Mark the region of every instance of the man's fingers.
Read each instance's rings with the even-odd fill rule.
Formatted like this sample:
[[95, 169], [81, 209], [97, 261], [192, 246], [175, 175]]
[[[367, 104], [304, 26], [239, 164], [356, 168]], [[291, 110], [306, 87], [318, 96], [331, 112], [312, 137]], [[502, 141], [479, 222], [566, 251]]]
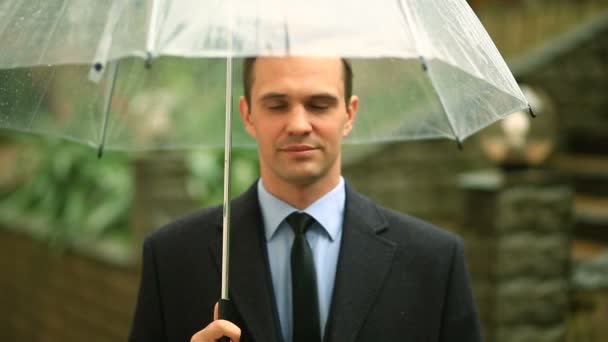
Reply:
[[229, 338], [233, 342], [239, 342], [241, 333], [241, 330], [234, 324], [228, 321], [224, 320], [215, 320], [202, 330], [198, 332], [191, 338], [191, 342], [214, 342], [218, 339], [225, 336]]
[[233, 342], [239, 342], [240, 338], [241, 332], [240, 328], [231, 322], [226, 320], [222, 320], [218, 319], [219, 315], [219, 306], [217, 302], [214, 306], [214, 321], [202, 330], [198, 332], [191, 338], [191, 342], [215, 342], [219, 339], [223, 337], [227, 337]]

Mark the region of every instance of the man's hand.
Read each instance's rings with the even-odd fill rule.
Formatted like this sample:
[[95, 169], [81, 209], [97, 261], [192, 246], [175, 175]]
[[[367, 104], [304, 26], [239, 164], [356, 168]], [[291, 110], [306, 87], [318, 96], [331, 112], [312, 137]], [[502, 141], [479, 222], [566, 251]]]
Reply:
[[239, 342], [241, 334], [241, 329], [237, 326], [229, 321], [223, 320], [218, 320], [218, 305], [216, 304], [214, 308], [214, 321], [200, 331], [193, 335], [190, 342], [215, 342], [222, 337], [227, 337], [233, 342]]

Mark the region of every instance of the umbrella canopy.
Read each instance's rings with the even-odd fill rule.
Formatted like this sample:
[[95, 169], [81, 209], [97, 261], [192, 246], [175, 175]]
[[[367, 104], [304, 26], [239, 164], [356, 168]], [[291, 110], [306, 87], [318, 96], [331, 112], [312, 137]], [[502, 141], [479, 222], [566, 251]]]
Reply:
[[[507, 114], [528, 107], [527, 102], [489, 37], [465, 1], [449, 0], [400, 0], [373, 6], [361, 0], [311, 1], [258, 0], [172, 0], [104, 1], [84, 0], [76, 2], [53, 0], [30, 2], [6, 0], [0, 7], [0, 127], [55, 135], [97, 146], [120, 150], [166, 149], [224, 145], [223, 118], [226, 107], [224, 96], [227, 88], [226, 71], [227, 57], [236, 58], [232, 72], [239, 74], [239, 58], [250, 56], [337, 56], [351, 58], [355, 75], [354, 92], [362, 99], [356, 126], [347, 143], [361, 143], [445, 137], [460, 141]], [[238, 124], [233, 133], [234, 145], [254, 145]], [[143, 67], [143, 63], [154, 64], [149, 70]], [[240, 84], [233, 88], [240, 94]]]

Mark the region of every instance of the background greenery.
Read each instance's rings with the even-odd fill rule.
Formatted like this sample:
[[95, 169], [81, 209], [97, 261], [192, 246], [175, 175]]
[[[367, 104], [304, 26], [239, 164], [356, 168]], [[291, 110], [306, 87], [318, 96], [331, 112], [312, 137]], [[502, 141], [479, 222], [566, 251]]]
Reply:
[[[0, 184], [0, 221], [11, 227], [23, 227], [54, 246], [62, 247], [81, 241], [93, 242], [111, 237], [129, 246], [131, 237], [130, 224], [135, 188], [136, 160], [145, 154], [106, 151], [100, 160], [96, 148], [100, 141], [104, 118], [104, 105], [108, 99], [107, 80], [103, 78], [98, 85], [88, 80], [88, 67], [67, 65], [9, 70], [0, 70], [0, 120], [3, 126], [14, 130], [0, 130], [0, 154], [5, 146], [16, 155], [0, 160], [0, 166], [14, 171], [7, 184]], [[212, 142], [222, 141], [224, 132], [224, 99], [225, 85], [216, 83], [225, 75], [225, 63], [221, 60], [185, 60], [178, 58], [162, 58], [154, 62], [153, 69], [145, 70], [140, 59], [129, 59], [121, 63], [112, 101], [107, 137], [109, 148], [157, 149], [176, 148], [185, 161], [187, 172], [186, 181], [188, 194], [200, 207], [220, 204], [223, 196], [223, 148]], [[233, 150], [232, 196], [245, 190], [258, 175], [257, 155], [252, 147]], [[243, 140], [244, 130], [235, 119], [235, 139]], [[42, 137], [23, 134], [17, 131], [30, 131], [42, 133]], [[209, 147], [196, 149], [196, 141]], [[145, 157], [154, 159], [154, 152], [147, 152]], [[235, 84], [235, 93], [241, 93], [240, 86]], [[235, 80], [240, 77], [236, 69]]]
[[[95, 149], [63, 140], [30, 137], [8, 138], [4, 132], [3, 143], [19, 145], [19, 152], [13, 167], [18, 170], [19, 178], [18, 183], [0, 193], [0, 221], [15, 227], [25, 227], [37, 237], [57, 247], [62, 247], [82, 241], [93, 242], [100, 239], [113, 238], [130, 245], [130, 212], [134, 195], [134, 155], [117, 152], [106, 153], [99, 160]], [[214, 149], [184, 152], [188, 174], [187, 179], [187, 192], [199, 206], [207, 206], [220, 204], [223, 196], [223, 151]], [[257, 157], [253, 149], [238, 149], [233, 152], [233, 175], [232, 192], [234, 196], [245, 190], [258, 175]]]

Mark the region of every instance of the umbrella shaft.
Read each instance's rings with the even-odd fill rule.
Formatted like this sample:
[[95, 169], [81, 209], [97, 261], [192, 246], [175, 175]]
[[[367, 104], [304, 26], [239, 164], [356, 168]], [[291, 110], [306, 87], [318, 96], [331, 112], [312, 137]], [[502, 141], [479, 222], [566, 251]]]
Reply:
[[118, 75], [118, 71], [119, 61], [115, 61], [110, 64], [112, 71], [110, 75], [111, 79], [108, 84], [106, 91], [104, 106], [104, 116], [102, 125], [102, 129], [100, 139], [98, 146], [98, 158], [102, 157], [104, 151], [107, 134], [108, 123], [111, 110], [112, 101], [116, 83], [116, 79]]
[[229, 253], [230, 231], [230, 203], [231, 181], [231, 161], [232, 139], [232, 58], [230, 55], [226, 61], [226, 85], [225, 140], [224, 144], [225, 148], [224, 154], [224, 189], [223, 212], [223, 235], [222, 260], [221, 299], [229, 299], [228, 293], [229, 281]]

